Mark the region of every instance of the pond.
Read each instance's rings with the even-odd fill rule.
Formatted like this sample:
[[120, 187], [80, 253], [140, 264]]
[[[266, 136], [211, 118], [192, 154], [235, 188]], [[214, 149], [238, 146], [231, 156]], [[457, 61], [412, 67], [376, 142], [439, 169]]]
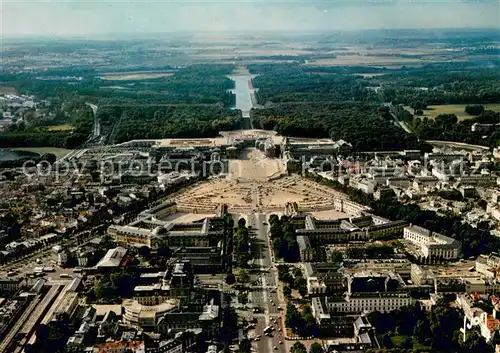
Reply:
[[26, 151], [13, 150], [9, 149], [0, 149], [0, 162], [9, 161], [17, 161], [15, 160], [34, 158], [41, 157], [38, 153]]
[[253, 76], [247, 75], [235, 75], [230, 77], [235, 83], [235, 87], [232, 91], [236, 97], [236, 101], [235, 108], [241, 110], [244, 117], [249, 117], [249, 113], [253, 105], [251, 94], [252, 90], [250, 88], [250, 81]]

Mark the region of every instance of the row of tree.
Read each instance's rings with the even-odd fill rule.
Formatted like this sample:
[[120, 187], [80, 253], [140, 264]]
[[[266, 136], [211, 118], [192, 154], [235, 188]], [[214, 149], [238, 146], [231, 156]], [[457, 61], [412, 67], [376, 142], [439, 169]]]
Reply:
[[238, 226], [234, 230], [234, 235], [233, 242], [234, 240], [233, 255], [235, 257], [236, 265], [239, 267], [247, 267], [251, 256], [250, 251], [250, 237], [248, 228], [246, 227], [246, 223], [245, 219], [241, 218], [238, 221]]
[[[293, 344], [290, 350], [290, 353], [307, 353], [307, 350], [305, 346], [302, 342], [298, 341]], [[310, 349], [309, 348], [309, 353], [324, 353], [325, 351], [322, 345], [318, 342], [314, 342], [313, 344], [312, 342]]]
[[318, 328], [314, 317], [310, 305], [305, 305], [300, 313], [294, 304], [288, 302], [286, 309], [286, 314], [285, 325], [298, 335], [304, 337], [316, 336], [318, 332]]
[[276, 215], [272, 214], [269, 219], [272, 245], [274, 250], [274, 253], [277, 258], [282, 258], [286, 262], [295, 262], [299, 261], [300, 257], [299, 249], [296, 238], [295, 228], [287, 216], [283, 216], [280, 218]]
[[283, 292], [286, 297], [290, 297], [293, 289], [297, 289], [301, 296], [305, 296], [307, 293], [307, 282], [303, 276], [303, 274], [300, 268], [293, 267], [293, 271], [290, 271], [290, 268], [286, 265], [278, 265], [278, 279], [282, 282], [288, 284], [283, 287]]

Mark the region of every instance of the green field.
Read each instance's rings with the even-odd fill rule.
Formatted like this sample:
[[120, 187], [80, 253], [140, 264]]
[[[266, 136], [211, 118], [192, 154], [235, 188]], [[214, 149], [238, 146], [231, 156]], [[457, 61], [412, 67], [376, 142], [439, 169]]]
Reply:
[[[463, 120], [475, 117], [466, 113], [465, 112], [465, 105], [457, 104], [449, 105], [430, 105], [427, 109], [423, 111], [424, 113], [423, 117], [427, 117], [433, 119], [437, 116], [441, 114], [455, 114], [459, 120]], [[500, 112], [500, 103], [496, 104], [484, 104], [485, 109]], [[403, 107], [408, 111], [413, 113], [413, 109], [408, 106]]]
[[397, 347], [399, 347], [403, 341], [407, 338], [408, 338], [408, 336], [400, 335], [393, 335], [395, 336], [391, 336], [391, 340], [393, 344]]
[[69, 131], [73, 130], [73, 126], [72, 126], [68, 124], [62, 124], [58, 125], [55, 125], [49, 126], [46, 128], [50, 131]]
[[171, 76], [175, 73], [168, 71], [170, 72], [154, 72], [146, 71], [144, 72], [140, 72], [118, 73], [104, 73], [101, 79], [106, 80], [122, 81], [133, 80], [139, 80], [154, 79]]
[[38, 153], [42, 155], [46, 153], [53, 153], [58, 159], [64, 156], [72, 150], [62, 148], [52, 147], [17, 147], [12, 150], [27, 151]]

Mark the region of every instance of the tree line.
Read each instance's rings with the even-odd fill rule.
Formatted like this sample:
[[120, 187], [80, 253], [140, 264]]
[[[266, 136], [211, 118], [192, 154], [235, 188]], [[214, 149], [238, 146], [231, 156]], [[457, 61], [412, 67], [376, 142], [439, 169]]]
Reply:
[[275, 256], [282, 259], [286, 262], [297, 262], [300, 258], [299, 248], [297, 243], [295, 229], [287, 216], [283, 216], [280, 218], [276, 215], [272, 214], [269, 219], [272, 245], [273, 247]]
[[291, 273], [289, 266], [285, 265], [278, 265], [278, 280], [286, 284], [283, 288], [283, 292], [286, 297], [290, 298], [293, 289], [298, 290], [299, 294], [303, 297], [307, 295], [307, 282], [302, 273], [301, 269], [294, 267]]

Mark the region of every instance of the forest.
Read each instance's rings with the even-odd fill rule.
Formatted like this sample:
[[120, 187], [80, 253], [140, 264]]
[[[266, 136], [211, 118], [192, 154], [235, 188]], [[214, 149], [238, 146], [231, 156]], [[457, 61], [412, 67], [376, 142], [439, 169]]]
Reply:
[[288, 103], [274, 105], [268, 108], [258, 109], [252, 109], [250, 113], [254, 126], [260, 128], [268, 130], [274, 130], [281, 134], [289, 136], [325, 138], [329, 137], [335, 140], [342, 139], [352, 144], [355, 151], [382, 150], [397, 150], [418, 148], [419, 144], [415, 136], [410, 135], [387, 119], [378, 109], [378, 105], [362, 103], [304, 103], [298, 104]]
[[450, 104], [477, 104], [496, 103], [500, 102], [500, 74], [497, 68], [493, 68], [473, 65], [469, 63], [435, 63], [425, 65], [424, 67], [401, 70], [372, 78], [369, 82], [384, 87], [380, 91], [381, 99], [386, 102], [392, 102], [396, 104], [414, 105], [415, 101], [425, 105]]
[[[102, 80], [96, 70], [80, 70], [70, 67], [39, 72], [16, 74], [0, 74], [0, 85], [15, 87], [22, 94], [32, 94], [42, 99], [64, 95], [73, 96], [89, 96], [99, 98], [114, 98], [138, 101], [165, 103], [201, 103], [212, 104], [219, 103], [228, 106], [234, 104], [234, 95], [226, 91], [234, 87], [234, 82], [225, 76], [232, 72], [234, 66], [229, 64], [223, 65], [204, 65], [200, 64], [178, 69], [172, 76], [150, 79], [116, 80]], [[63, 80], [59, 77], [76, 77], [71, 80]], [[125, 89], [110, 89], [105, 87], [116, 87], [117, 85]]]
[[[248, 66], [250, 73], [260, 75], [253, 79], [253, 87], [258, 87], [257, 98], [259, 104], [290, 102], [335, 102], [352, 101], [391, 102], [398, 104], [411, 105], [418, 101], [425, 105], [442, 104], [483, 104], [500, 102], [500, 72], [490, 65], [499, 64], [496, 60], [485, 62], [480, 61], [441, 63], [431, 63], [418, 67], [405, 67], [394, 69], [371, 67], [348, 66], [318, 67], [302, 66], [298, 64], [253, 64]], [[359, 74], [378, 73], [383, 75], [364, 78]]]
[[114, 140], [115, 143], [136, 139], [186, 138], [205, 137], [216, 137], [221, 130], [231, 130], [239, 128], [241, 124], [241, 111], [228, 109], [218, 105], [185, 105], [144, 105], [130, 106], [122, 108], [122, 114], [116, 127], [117, 131]]
[[[259, 87], [256, 95], [258, 103], [263, 105], [264, 109], [252, 109], [251, 116], [254, 126], [269, 130], [274, 130], [283, 135], [305, 137], [330, 137], [335, 140], [343, 139], [353, 144], [355, 151], [378, 150], [395, 150], [419, 148], [418, 139], [448, 140], [493, 146], [500, 140], [500, 128], [484, 133], [473, 132], [471, 128], [474, 123], [490, 124], [499, 123], [498, 114], [478, 109], [481, 104], [500, 101], [500, 75], [497, 70], [489, 68], [480, 62], [465, 63], [433, 63], [418, 67], [394, 69], [365, 67], [310, 67], [297, 64], [253, 64], [248, 66], [251, 73], [259, 75], [252, 80], [254, 87]], [[393, 123], [393, 117], [379, 104], [389, 102], [411, 105], [417, 113], [431, 104], [464, 103], [476, 118], [458, 122], [456, 116], [442, 116], [435, 119], [422, 118], [406, 112], [401, 118], [413, 128], [416, 136], [410, 136]], [[357, 75], [363, 73], [380, 73], [384, 75], [367, 78]]]
[[256, 94], [258, 103], [263, 105], [269, 102], [277, 103], [294, 102], [333, 102], [356, 101], [377, 101], [378, 99], [374, 90], [369, 88], [369, 83], [350, 73], [339, 72], [336, 74], [326, 75], [314, 74], [305, 70], [312, 70], [295, 64], [269, 64], [257, 65], [248, 65], [250, 73], [259, 75], [252, 80], [253, 86], [259, 88]]

